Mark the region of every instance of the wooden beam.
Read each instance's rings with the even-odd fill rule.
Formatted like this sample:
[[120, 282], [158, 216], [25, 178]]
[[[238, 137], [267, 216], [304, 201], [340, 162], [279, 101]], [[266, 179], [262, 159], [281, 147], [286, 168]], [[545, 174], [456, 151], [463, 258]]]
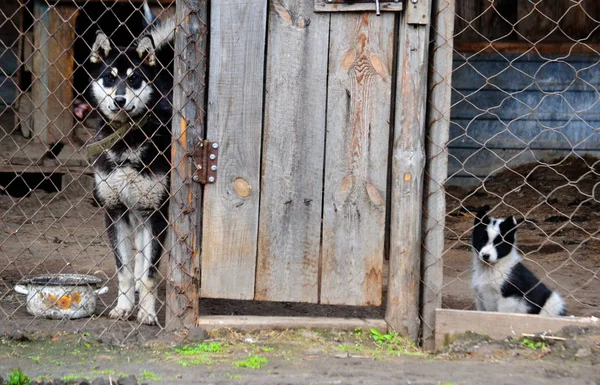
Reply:
[[430, 27], [426, 25], [410, 25], [406, 16], [401, 18], [399, 32], [395, 116], [392, 154], [391, 205], [388, 296], [385, 320], [397, 331], [416, 342], [419, 332], [420, 257], [421, 251], [421, 211], [423, 199], [423, 180], [425, 161], [424, 139], [426, 103], [429, 35]]
[[71, 80], [74, 68], [72, 49], [75, 38], [75, 24], [78, 13], [77, 7], [61, 5], [51, 7], [46, 3], [40, 0], [35, 0], [34, 5], [34, 45], [32, 82], [33, 116], [33, 129], [36, 139], [46, 144], [51, 144], [66, 141], [74, 127], [74, 120], [71, 110], [71, 104], [73, 100], [73, 88], [71, 84]]
[[592, 317], [549, 317], [537, 315], [488, 312], [442, 309], [436, 309], [435, 348], [440, 350], [453, 335], [468, 332], [484, 335], [496, 340], [500, 340], [510, 337], [520, 338], [523, 333], [536, 334], [545, 332], [549, 334], [558, 332], [563, 328], [569, 326], [600, 326], [600, 320]]
[[435, 309], [441, 307], [442, 299], [444, 237], [446, 211], [446, 199], [444, 185], [447, 177], [448, 163], [447, 143], [449, 138], [451, 98], [451, 87], [454, 25], [455, 0], [433, 0], [432, 21], [433, 44], [430, 59], [428, 86], [428, 98], [429, 102], [427, 118], [426, 145], [427, 158], [425, 174], [423, 219], [424, 226], [421, 273], [422, 281], [421, 294], [422, 343], [424, 348], [430, 350], [434, 348]]
[[517, 54], [522, 54], [527, 52], [545, 54], [585, 54], [596, 55], [600, 50], [600, 44], [591, 44], [574, 42], [564, 43], [542, 43], [534, 44], [526, 42], [489, 42], [456, 42], [454, 49], [460, 53], [494, 53]]
[[202, 244], [202, 296], [213, 298], [250, 299], [254, 298], [259, 207], [261, 138], [263, 103], [265, 46], [267, 17], [267, 3], [249, 3], [236, 0], [220, 0], [211, 2], [211, 21], [210, 28], [211, 44], [207, 128], [207, 138], [220, 143], [217, 182], [207, 188], [203, 208], [205, 221]]
[[295, 317], [261, 316], [201, 316], [198, 321], [198, 326], [203, 328], [208, 331], [227, 328], [245, 331], [260, 330], [280, 330], [285, 329], [308, 328], [336, 329], [347, 330], [353, 330], [359, 327], [365, 329], [375, 328], [381, 331], [387, 330], [387, 323], [382, 319], [342, 318]]
[[172, 152], [171, 197], [169, 209], [169, 217], [170, 223], [168, 240], [169, 260], [167, 280], [166, 319], [166, 329], [174, 329], [195, 326], [199, 312], [200, 242], [198, 238], [202, 222], [201, 210], [202, 192], [199, 184], [192, 181], [192, 166], [189, 155], [203, 135], [205, 124], [205, 89], [207, 46], [208, 0], [187, 0], [177, 2], [176, 11], [176, 22], [173, 106], [174, 111], [172, 129], [173, 137]]

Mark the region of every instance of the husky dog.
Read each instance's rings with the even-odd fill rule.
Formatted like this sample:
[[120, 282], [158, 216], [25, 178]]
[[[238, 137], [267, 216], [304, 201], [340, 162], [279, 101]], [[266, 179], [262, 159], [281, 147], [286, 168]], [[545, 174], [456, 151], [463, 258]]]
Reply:
[[518, 222], [514, 217], [502, 218], [496, 218], [488, 217], [485, 211], [480, 211], [475, 218], [472, 242], [473, 248], [473, 258], [472, 287], [474, 291], [477, 310], [484, 311], [537, 314], [549, 316], [562, 316], [566, 314], [565, 303], [559, 294], [549, 289], [535, 277], [533, 273], [522, 264], [522, 257], [516, 247], [516, 227]]
[[[109, 314], [111, 318], [128, 319], [135, 307], [135, 291], [139, 291], [138, 321], [145, 324], [157, 324], [156, 301], [156, 275], [166, 236], [170, 165], [169, 161], [171, 140], [170, 127], [172, 112], [169, 99], [172, 80], [166, 80], [156, 55], [159, 50], [165, 49], [173, 39], [174, 29], [174, 20], [168, 20], [156, 26], [133, 47], [115, 47], [107, 36], [101, 31], [97, 32], [90, 58], [90, 73], [92, 78], [87, 97], [92, 103], [99, 117], [96, 137], [98, 141], [87, 148], [90, 155], [99, 154], [94, 161], [95, 175], [95, 185], [94, 194], [97, 201], [105, 210], [105, 220], [109, 241], [115, 255], [119, 290], [117, 304]], [[137, 253], [133, 259], [132, 237]], [[135, 258], [135, 272], [132, 266]]]

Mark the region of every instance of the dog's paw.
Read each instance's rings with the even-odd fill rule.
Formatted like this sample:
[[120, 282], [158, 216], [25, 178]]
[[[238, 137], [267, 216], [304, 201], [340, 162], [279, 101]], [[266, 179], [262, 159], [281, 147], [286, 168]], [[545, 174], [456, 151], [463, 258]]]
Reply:
[[149, 325], [158, 325], [158, 320], [157, 315], [153, 312], [149, 312], [142, 308], [140, 308], [138, 312], [137, 319], [139, 323]]
[[110, 311], [109, 316], [110, 318], [123, 320], [127, 320], [130, 316], [132, 312], [132, 309], [129, 309], [120, 307], [116, 307]]

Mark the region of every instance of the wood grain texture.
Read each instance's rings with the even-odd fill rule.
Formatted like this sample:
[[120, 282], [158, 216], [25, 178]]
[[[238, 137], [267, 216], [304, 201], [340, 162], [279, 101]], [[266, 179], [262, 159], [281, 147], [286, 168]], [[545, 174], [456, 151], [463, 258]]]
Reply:
[[262, 300], [318, 302], [318, 279], [320, 252], [323, 165], [326, 110], [327, 58], [330, 15], [313, 13], [313, 0], [302, 0], [298, 1], [274, 0], [269, 3], [269, 31], [264, 125], [263, 170], [257, 274], [256, 299]]
[[211, 3], [211, 44], [208, 105], [207, 139], [220, 143], [217, 183], [206, 188], [204, 206], [205, 224], [203, 228], [202, 259], [202, 296], [235, 299], [253, 299], [254, 288], [258, 227], [261, 137], [263, 102], [263, 88], [267, 11], [265, 2], [243, 2], [232, 0], [223, 0]]
[[177, 329], [194, 326], [199, 315], [200, 243], [198, 237], [202, 223], [201, 207], [202, 195], [200, 185], [192, 181], [192, 165], [188, 155], [193, 149], [195, 144], [203, 138], [205, 119], [204, 110], [205, 100], [206, 70], [208, 10], [208, 0], [188, 0], [177, 2], [176, 11], [177, 30], [175, 36], [174, 88], [173, 99], [174, 114], [172, 127], [173, 133], [171, 187], [171, 198], [169, 208], [169, 216], [170, 222], [167, 246], [169, 257], [167, 281], [166, 329]]
[[429, 351], [435, 347], [435, 309], [440, 308], [442, 303], [444, 235], [446, 211], [446, 199], [444, 186], [448, 173], [448, 157], [447, 146], [449, 135], [452, 81], [452, 70], [455, 0], [433, 0], [432, 9], [432, 41], [428, 82], [428, 104], [426, 140], [427, 157], [425, 173], [423, 217], [423, 243], [421, 272], [422, 282], [421, 292], [422, 346]]
[[[329, 3], [325, 0], [314, 0], [314, 12], [376, 12], [376, 5], [374, 1], [373, 2], [353, 3], [349, 2], [345, 4], [335, 4]], [[380, 12], [398, 12], [403, 10], [405, 6], [401, 0], [397, 2], [392, 2], [380, 3]]]
[[378, 319], [350, 318], [303, 317], [251, 316], [203, 316], [198, 323], [199, 326], [208, 331], [222, 329], [230, 329], [246, 331], [265, 330], [280, 330], [300, 328], [330, 329], [343, 330], [353, 330], [360, 328], [367, 330], [374, 328], [381, 331], [387, 330], [386, 320]]
[[481, 40], [481, 36], [476, 32], [481, 30], [481, 19], [480, 17], [482, 4], [481, 0], [461, 0], [456, 5], [456, 11], [454, 24], [454, 28], [456, 35], [455, 40], [467, 42], [477, 41]]
[[409, 25], [406, 18], [402, 18], [399, 30], [397, 80], [394, 131], [392, 154], [392, 164], [389, 266], [389, 278], [386, 314], [385, 319], [394, 329], [416, 342], [419, 331], [419, 308], [422, 198], [425, 157], [424, 141], [428, 61], [429, 25]]
[[77, 6], [57, 5], [51, 8], [41, 1], [35, 1], [34, 6], [34, 17], [38, 21], [34, 23], [34, 43], [32, 96], [35, 109], [33, 113], [33, 129], [37, 139], [44, 143], [51, 144], [67, 140], [74, 126], [74, 120], [71, 110], [71, 104], [73, 100], [73, 88], [70, 82], [74, 67], [72, 48], [75, 37], [75, 23], [78, 12]]
[[549, 317], [537, 315], [472, 311], [441, 309], [436, 309], [435, 349], [441, 349], [453, 334], [465, 333], [469, 331], [477, 334], [486, 335], [495, 340], [502, 340], [508, 337], [520, 338], [523, 333], [534, 334], [546, 333], [550, 334], [559, 332], [563, 328], [568, 326], [581, 327], [600, 327], [598, 319], [583, 317]]
[[380, 17], [370, 13], [335, 16], [331, 22], [328, 92], [326, 160], [324, 195], [321, 290], [320, 302], [328, 304], [363, 305], [377, 306], [381, 304], [383, 256], [384, 251], [388, 154], [390, 125], [393, 49], [394, 16], [387, 14]]
[[413, 25], [428, 25], [430, 22], [430, 18], [431, 0], [419, 0], [414, 3], [409, 0], [405, 7], [405, 17], [408, 24]]
[[489, 41], [498, 39], [507, 40], [516, 40], [517, 37], [513, 30], [513, 26], [518, 22], [518, 6], [524, 1], [516, 0], [475, 0], [482, 2], [481, 9], [480, 33], [484, 36], [477, 39]]
[[[542, 0], [535, 3], [527, 1], [518, 1], [518, 23], [515, 28], [519, 35], [519, 40], [521, 40], [535, 43], [546, 40], [546, 38], [556, 34], [562, 35], [558, 30], [558, 21], [564, 14], [565, 10], [558, 6], [559, 1], [555, 0]], [[549, 38], [546, 42], [555, 41], [556, 39]], [[560, 2], [564, 5], [564, 1], [560, 0]]]

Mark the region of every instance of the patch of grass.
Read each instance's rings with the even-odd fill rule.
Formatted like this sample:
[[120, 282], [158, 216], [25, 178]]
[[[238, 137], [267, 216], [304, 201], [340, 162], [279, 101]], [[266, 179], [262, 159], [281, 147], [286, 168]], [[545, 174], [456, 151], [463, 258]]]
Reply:
[[242, 378], [242, 376], [237, 374], [226, 373], [226, 376], [230, 379], [232, 379], [237, 380]]
[[7, 374], [7, 380], [5, 381], [5, 385], [28, 385], [32, 384], [30, 378], [19, 368], [15, 368], [17, 369], [11, 369]]
[[238, 367], [242, 367], [256, 369], [254, 370], [259, 369], [265, 364], [269, 362], [268, 358], [258, 356], [256, 355], [252, 355], [247, 358], [248, 359], [233, 362], [234, 365]]
[[143, 377], [142, 378], [151, 380], [159, 382], [160, 380], [161, 382], [161, 377], [160, 377], [156, 374], [150, 371], [145, 370], [140, 373], [139, 377]]
[[210, 365], [214, 364], [214, 362], [210, 357], [203, 355], [198, 355], [198, 356], [185, 360], [180, 361], [180, 363], [182, 367], [186, 367], [202, 365]]
[[542, 341], [535, 341], [528, 338], [523, 338], [521, 342], [524, 346], [530, 349], [535, 350], [545, 350], [547, 347], [546, 343]]
[[41, 375], [37, 377], [33, 380], [40, 382], [41, 381], [50, 381], [52, 380], [52, 376], [48, 375]]
[[363, 331], [361, 327], [356, 327], [353, 332], [354, 336], [357, 337], [361, 337], [363, 333]]
[[273, 347], [261, 347], [260, 350], [261, 351], [267, 353], [275, 351]]
[[90, 373], [93, 375], [114, 375], [117, 373], [113, 370], [109, 369], [104, 369], [106, 370], [94, 370]]
[[193, 345], [184, 345], [183, 347], [174, 349], [179, 355], [195, 355], [203, 353], [222, 353], [223, 349], [229, 345], [224, 345], [219, 342], [212, 342], [208, 343], [200, 343]]
[[453, 382], [449, 381], [447, 382], [443, 382], [445, 383], [438, 382], [438, 385], [453, 385]]
[[32, 361], [37, 362], [35, 363], [39, 363], [41, 360], [40, 356], [33, 356], [35, 357], [31, 357]]
[[394, 331], [385, 334], [374, 328], [370, 328], [370, 333], [373, 340], [376, 344], [385, 349], [388, 353], [396, 355], [405, 355], [422, 356], [423, 354], [413, 342], [403, 337]]

